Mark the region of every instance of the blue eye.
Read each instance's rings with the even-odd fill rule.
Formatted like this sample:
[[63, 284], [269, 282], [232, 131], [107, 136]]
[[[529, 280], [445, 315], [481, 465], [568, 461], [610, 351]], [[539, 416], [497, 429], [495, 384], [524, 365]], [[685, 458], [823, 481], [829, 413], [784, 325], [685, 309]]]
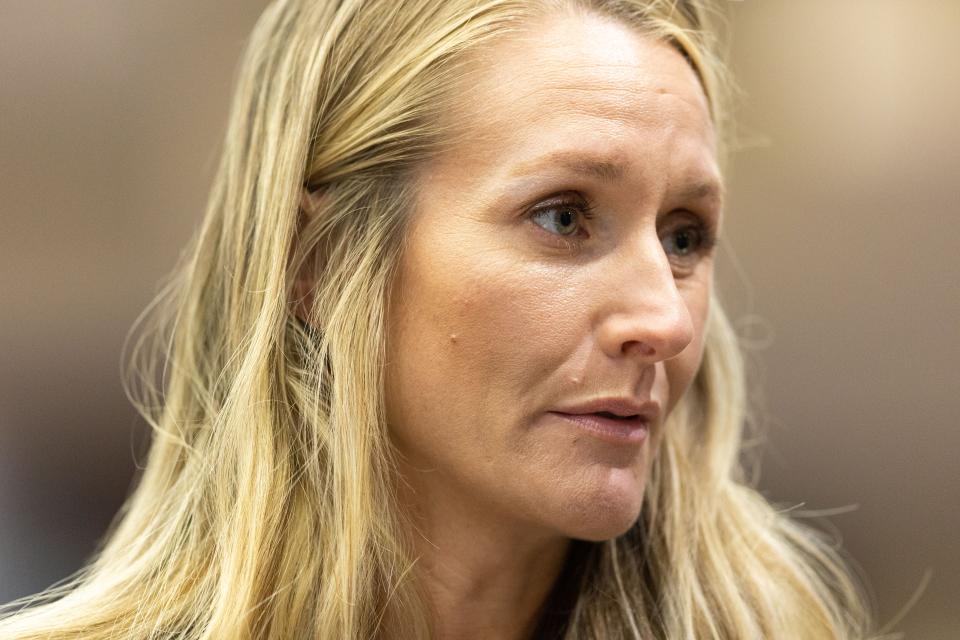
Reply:
[[670, 232], [663, 240], [663, 245], [667, 254], [675, 255], [681, 258], [687, 258], [693, 254], [709, 252], [716, 244], [716, 234], [709, 224], [702, 222], [695, 223], [679, 227]]
[[[687, 255], [698, 250], [703, 243], [700, 230], [694, 226], [689, 226], [677, 230], [667, 237], [668, 240], [672, 238], [673, 242], [666, 242], [664, 243], [668, 253], [672, 252], [681, 255]], [[667, 246], [672, 245], [673, 251]]]
[[591, 208], [582, 202], [566, 201], [560, 201], [547, 204], [536, 209], [531, 213], [530, 217], [538, 226], [559, 236], [568, 237], [576, 235], [583, 225], [583, 221], [592, 218]]

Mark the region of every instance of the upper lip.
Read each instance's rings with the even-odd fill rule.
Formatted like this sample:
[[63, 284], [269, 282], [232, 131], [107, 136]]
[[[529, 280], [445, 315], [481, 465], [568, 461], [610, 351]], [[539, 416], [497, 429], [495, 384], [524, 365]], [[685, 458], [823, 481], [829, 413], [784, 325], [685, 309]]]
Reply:
[[586, 414], [608, 412], [621, 417], [629, 417], [638, 415], [650, 422], [656, 421], [660, 413], [660, 406], [658, 402], [651, 400], [638, 400], [626, 397], [603, 397], [578, 404], [556, 409], [557, 413], [578, 414]]

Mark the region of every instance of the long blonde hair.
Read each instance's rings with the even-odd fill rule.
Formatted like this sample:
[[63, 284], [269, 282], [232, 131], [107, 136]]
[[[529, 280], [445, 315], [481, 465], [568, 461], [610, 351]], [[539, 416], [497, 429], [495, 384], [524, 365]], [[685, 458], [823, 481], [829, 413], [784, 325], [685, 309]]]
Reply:
[[[257, 22], [242, 61], [222, 157], [202, 226], [152, 309], [130, 356], [130, 398], [154, 429], [145, 469], [96, 557], [68, 582], [15, 604], [0, 625], [1, 638], [184, 638], [428, 638], [431, 633], [430, 609], [415, 577], [407, 530], [392, 489], [396, 471], [384, 417], [382, 371], [389, 287], [399, 258], [411, 201], [411, 170], [458, 132], [438, 129], [469, 52], [545, 11], [575, 7], [611, 16], [678, 47], [699, 75], [719, 129], [726, 123], [725, 90], [708, 12], [698, 2], [673, 0], [277, 0]], [[705, 355], [696, 380], [668, 419], [638, 523], [625, 535], [602, 543], [576, 542], [566, 570], [545, 607], [540, 632], [566, 638], [852, 638], [866, 635], [869, 621], [860, 589], [829, 542], [770, 506], [744, 478], [739, 458], [746, 405], [743, 363], [736, 337], [715, 296], [706, 329]], [[294, 311], [297, 278], [306, 270], [317, 283], [302, 322]], [[324, 192], [320, 212], [304, 218], [298, 204], [303, 187]]]

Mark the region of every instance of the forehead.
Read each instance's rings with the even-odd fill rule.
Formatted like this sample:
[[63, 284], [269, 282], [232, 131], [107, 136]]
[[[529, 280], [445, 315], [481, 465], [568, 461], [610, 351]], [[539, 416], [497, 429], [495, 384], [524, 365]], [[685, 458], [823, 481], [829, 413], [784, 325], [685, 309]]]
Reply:
[[695, 72], [676, 49], [610, 17], [570, 10], [530, 20], [520, 31], [492, 42], [473, 57], [454, 109], [452, 127], [462, 133], [457, 155], [459, 163], [473, 159], [517, 165], [532, 162], [546, 154], [580, 150], [592, 158], [606, 157], [610, 165], [624, 167], [644, 163], [644, 150], [659, 150], [660, 165], [665, 158], [680, 171], [700, 165], [699, 175], [714, 172], [715, 138], [707, 101]]
[[483, 62], [479, 73], [474, 74], [478, 87], [495, 95], [508, 92], [519, 108], [539, 101], [562, 98], [558, 106], [585, 107], [602, 115], [617, 116], [626, 107], [632, 116], [641, 116], [661, 95], [687, 102], [691, 109], [707, 115], [706, 100], [696, 75], [681, 53], [669, 44], [639, 32], [619, 20], [598, 14], [571, 11], [551, 14], [528, 21], [520, 31], [496, 41], [477, 57]]

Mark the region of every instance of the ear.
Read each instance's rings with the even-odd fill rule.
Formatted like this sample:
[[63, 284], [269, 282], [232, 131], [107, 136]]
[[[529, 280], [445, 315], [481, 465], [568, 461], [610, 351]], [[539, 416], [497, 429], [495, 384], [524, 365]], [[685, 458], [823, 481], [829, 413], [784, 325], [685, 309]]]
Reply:
[[301, 188], [300, 201], [300, 206], [301, 212], [311, 217], [316, 214], [325, 196], [320, 189], [311, 190], [305, 186]]
[[[309, 312], [312, 307], [316, 276], [314, 272], [316, 247], [314, 248], [303, 263], [294, 279], [291, 303], [295, 314], [303, 323], [308, 323]], [[317, 213], [320, 209], [324, 196], [320, 190], [311, 191], [305, 185], [301, 190], [298, 215], [298, 237], [305, 226]], [[291, 247], [291, 256], [295, 255], [295, 247]]]

